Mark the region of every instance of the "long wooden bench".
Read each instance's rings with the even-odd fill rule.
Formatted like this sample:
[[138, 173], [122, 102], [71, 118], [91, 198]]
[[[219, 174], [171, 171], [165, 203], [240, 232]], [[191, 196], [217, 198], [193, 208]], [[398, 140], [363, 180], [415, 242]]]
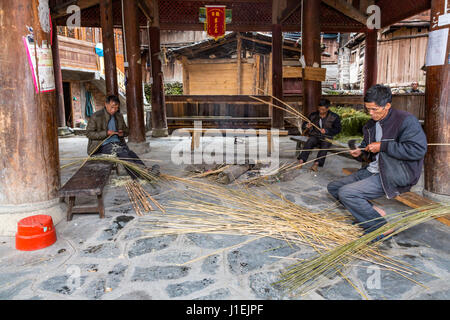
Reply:
[[[297, 159], [300, 153], [301, 153], [301, 149], [303, 149], [304, 145], [307, 141], [309, 137], [307, 136], [292, 136], [291, 135], [290, 140], [297, 142], [296, 147], [295, 156]], [[335, 150], [329, 150], [329, 152], [334, 153], [338, 153], [342, 150], [337, 150], [340, 148], [348, 148], [348, 145], [337, 141], [331, 145], [329, 149], [337, 149]], [[341, 153], [337, 155], [350, 159], [355, 159], [348, 153]]]
[[[69, 197], [69, 200], [67, 210], [67, 221], [71, 221], [74, 213], [94, 213], [98, 212], [101, 219], [105, 217], [104, 203], [103, 198], [103, 190], [107, 183], [112, 170], [114, 167], [113, 163], [100, 161], [88, 161], [75, 173], [59, 191], [59, 197]], [[75, 199], [80, 196], [95, 196], [97, 199], [97, 206], [75, 206]]]
[[[264, 130], [258, 129], [254, 130], [242, 129], [207, 129], [203, 128], [199, 129], [195, 128], [183, 128], [178, 130], [181, 132], [188, 132], [191, 136], [191, 150], [193, 151], [200, 146], [200, 139], [203, 133], [218, 134], [222, 134], [230, 135], [234, 137], [239, 136], [249, 136], [253, 135], [256, 136], [260, 136], [264, 135], [267, 136], [268, 153], [271, 153], [272, 149], [272, 130]], [[277, 130], [277, 134], [280, 136], [287, 136], [289, 131], [285, 130]]]
[[[425, 206], [435, 204], [437, 203], [429, 199], [423, 197], [414, 192], [405, 192], [394, 198], [396, 200], [402, 203], [411, 208], [416, 209]], [[352, 174], [358, 170], [357, 168], [343, 168], [343, 173], [347, 175]], [[450, 219], [447, 217], [440, 217], [436, 219], [450, 227]]]

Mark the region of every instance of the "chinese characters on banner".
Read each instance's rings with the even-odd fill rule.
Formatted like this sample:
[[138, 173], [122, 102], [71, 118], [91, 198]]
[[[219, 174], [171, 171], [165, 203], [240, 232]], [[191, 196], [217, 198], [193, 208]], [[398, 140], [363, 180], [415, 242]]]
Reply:
[[206, 6], [206, 29], [208, 36], [213, 37], [216, 41], [221, 38], [225, 35], [226, 27], [226, 6], [222, 5], [218, 6]]

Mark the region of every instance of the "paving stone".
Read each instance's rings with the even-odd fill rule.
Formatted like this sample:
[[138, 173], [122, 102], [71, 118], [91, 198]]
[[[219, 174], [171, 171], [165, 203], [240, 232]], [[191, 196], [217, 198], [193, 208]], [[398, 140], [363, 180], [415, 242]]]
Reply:
[[221, 266], [219, 264], [220, 256], [218, 255], [214, 255], [206, 258], [203, 263], [201, 269], [201, 271], [212, 275], [216, 274], [217, 269]]
[[171, 284], [166, 288], [167, 294], [168, 292], [169, 297], [176, 297], [185, 296], [197, 291], [201, 290], [205, 288], [214, 283], [215, 283], [215, 279], [202, 279], [204, 280], [196, 281], [187, 281], [182, 283], [176, 284]]
[[210, 294], [197, 298], [193, 299], [194, 300], [224, 300], [229, 298], [231, 294], [230, 290], [226, 288], [223, 288], [212, 291]]
[[101, 298], [105, 293], [106, 283], [106, 279], [100, 278], [101, 279], [96, 279], [90, 283], [88, 287], [85, 291], [85, 294], [87, 298], [96, 300]]
[[277, 300], [282, 299], [285, 293], [274, 283], [280, 279], [278, 273], [270, 272], [262, 272], [254, 274], [249, 277], [249, 285], [252, 290], [255, 294], [257, 298], [268, 300]]
[[24, 276], [30, 273], [29, 271], [27, 272], [22, 272], [4, 273], [0, 273], [0, 288], [4, 287], [9, 284], [20, 281]]
[[56, 276], [48, 279], [40, 284], [39, 288], [43, 290], [65, 295], [70, 295], [72, 294], [83, 285], [87, 277], [86, 276], [74, 277], [71, 275], [66, 275], [62, 276]]
[[211, 234], [190, 234], [186, 236], [198, 246], [202, 248], [213, 249], [223, 248], [232, 246], [238, 244], [247, 240], [249, 238], [246, 236], [233, 235]]
[[420, 246], [427, 245], [433, 248], [438, 248], [448, 254], [450, 254], [450, 235], [446, 226], [437, 221], [430, 221], [411, 228], [402, 232], [396, 236], [396, 241], [399, 246], [410, 248]]
[[135, 241], [128, 251], [128, 256], [131, 258], [167, 248], [172, 242], [174, 242], [177, 236], [171, 235], [169, 236], [165, 236], [149, 238], [141, 239]]
[[366, 291], [370, 299], [381, 300], [387, 299], [392, 300], [400, 299], [402, 295], [413, 289], [417, 284], [409, 280], [394, 272], [382, 269], [375, 265], [361, 264], [369, 267], [367, 268], [360, 268], [357, 272], [358, 279], [363, 283], [365, 291]]
[[146, 268], [136, 267], [135, 271], [130, 281], [150, 281], [165, 280], [169, 280], [178, 279], [187, 276], [191, 268], [183, 266], [158, 266]]
[[279, 258], [273, 258], [270, 256], [288, 256], [300, 249], [297, 247], [291, 247], [284, 241], [266, 237], [261, 239], [256, 240], [230, 252], [227, 257], [231, 272], [235, 274], [244, 274], [250, 271], [261, 268], [265, 265], [273, 263], [279, 260]]
[[174, 264], [182, 264], [194, 259], [195, 257], [194, 253], [175, 251], [177, 252], [171, 252], [158, 255], [155, 259], [156, 260], [162, 262]]
[[16, 298], [20, 299], [19, 293], [24, 289], [28, 287], [32, 284], [33, 280], [29, 279], [11, 287], [3, 290], [0, 290], [0, 300], [13, 300], [11, 299]]
[[102, 233], [98, 239], [99, 241], [108, 240], [108, 241], [113, 240], [114, 236], [122, 229], [127, 225], [127, 223], [134, 219], [134, 217], [132, 216], [123, 215], [116, 217], [108, 229], [104, 229]]
[[115, 243], [103, 243], [102, 244], [91, 246], [84, 250], [80, 252], [81, 257], [103, 258], [114, 258], [119, 256], [120, 254], [120, 250]]
[[450, 290], [445, 290], [441, 291], [431, 292], [424, 293], [412, 298], [412, 299], [417, 300], [450, 300]]
[[117, 288], [125, 275], [125, 273], [128, 267], [127, 265], [118, 264], [114, 266], [112, 270], [108, 272], [107, 277], [107, 285], [108, 287], [113, 289]]
[[342, 280], [334, 284], [322, 287], [316, 290], [318, 294], [328, 300], [359, 300], [363, 299], [359, 293], [345, 280]]
[[118, 298], [115, 300], [152, 300], [152, 297], [149, 295], [144, 291], [135, 291], [125, 294], [122, 295]]

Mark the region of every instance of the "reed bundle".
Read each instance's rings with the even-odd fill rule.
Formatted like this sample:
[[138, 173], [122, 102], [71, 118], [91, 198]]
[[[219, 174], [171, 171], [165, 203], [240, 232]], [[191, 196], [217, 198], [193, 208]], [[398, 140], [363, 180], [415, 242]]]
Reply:
[[[371, 243], [392, 228], [394, 232], [379, 241], [387, 239], [392, 236], [419, 224], [434, 219], [450, 214], [450, 205], [438, 204], [398, 213], [391, 215], [389, 222], [378, 229], [357, 239], [321, 254], [314, 258], [304, 262], [297, 263], [291, 266], [282, 274], [281, 279], [277, 284], [282, 287], [301, 294], [305, 294], [317, 287], [317, 283], [321, 276], [325, 276], [329, 277], [341, 272], [351, 262], [358, 256], [366, 256], [372, 249]], [[396, 273], [400, 271], [397, 265], [397, 269], [393, 269]]]

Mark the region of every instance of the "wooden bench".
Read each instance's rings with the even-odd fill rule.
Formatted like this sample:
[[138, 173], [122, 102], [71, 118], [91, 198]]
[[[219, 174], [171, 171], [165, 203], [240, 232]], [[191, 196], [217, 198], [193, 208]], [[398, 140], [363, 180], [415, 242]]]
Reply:
[[[291, 139], [290, 140], [297, 142], [296, 146], [295, 157], [298, 158], [304, 145], [307, 141], [309, 137], [307, 136], [293, 136], [289, 138]], [[348, 148], [348, 145], [336, 141], [335, 143], [330, 146], [330, 149]], [[355, 159], [348, 153], [341, 153], [338, 155], [349, 159]], [[334, 153], [338, 153], [342, 151], [343, 150], [329, 150], [329, 152]]]
[[[414, 192], [406, 192], [401, 194], [394, 198], [396, 200], [411, 208], [416, 209], [424, 206], [436, 204], [437, 203], [429, 199], [423, 197]], [[360, 169], [354, 168], [343, 168], [343, 173], [347, 175], [353, 174], [355, 172]], [[450, 227], [450, 219], [447, 217], [440, 217], [436, 219]]]
[[[59, 197], [69, 197], [69, 201], [67, 211], [67, 222], [72, 220], [73, 213], [93, 213], [98, 212], [101, 219], [105, 217], [103, 195], [103, 190], [107, 183], [108, 182], [111, 171], [114, 167], [113, 163], [101, 161], [87, 161], [67, 182], [58, 192]], [[80, 196], [97, 196], [97, 206], [75, 206], [75, 199]]]
[[[235, 137], [238, 136], [245, 136], [256, 135], [254, 136], [266, 135], [267, 137], [268, 153], [271, 153], [272, 149], [272, 130], [263, 130], [259, 129], [255, 130], [241, 129], [207, 129], [201, 128], [203, 129], [191, 128], [183, 128], [178, 130], [181, 132], [188, 132], [191, 136], [191, 150], [194, 150], [200, 146], [200, 138], [203, 133], [219, 134], [223, 134], [230, 135]], [[278, 130], [278, 136], [288, 136], [288, 131], [286, 130]]]

